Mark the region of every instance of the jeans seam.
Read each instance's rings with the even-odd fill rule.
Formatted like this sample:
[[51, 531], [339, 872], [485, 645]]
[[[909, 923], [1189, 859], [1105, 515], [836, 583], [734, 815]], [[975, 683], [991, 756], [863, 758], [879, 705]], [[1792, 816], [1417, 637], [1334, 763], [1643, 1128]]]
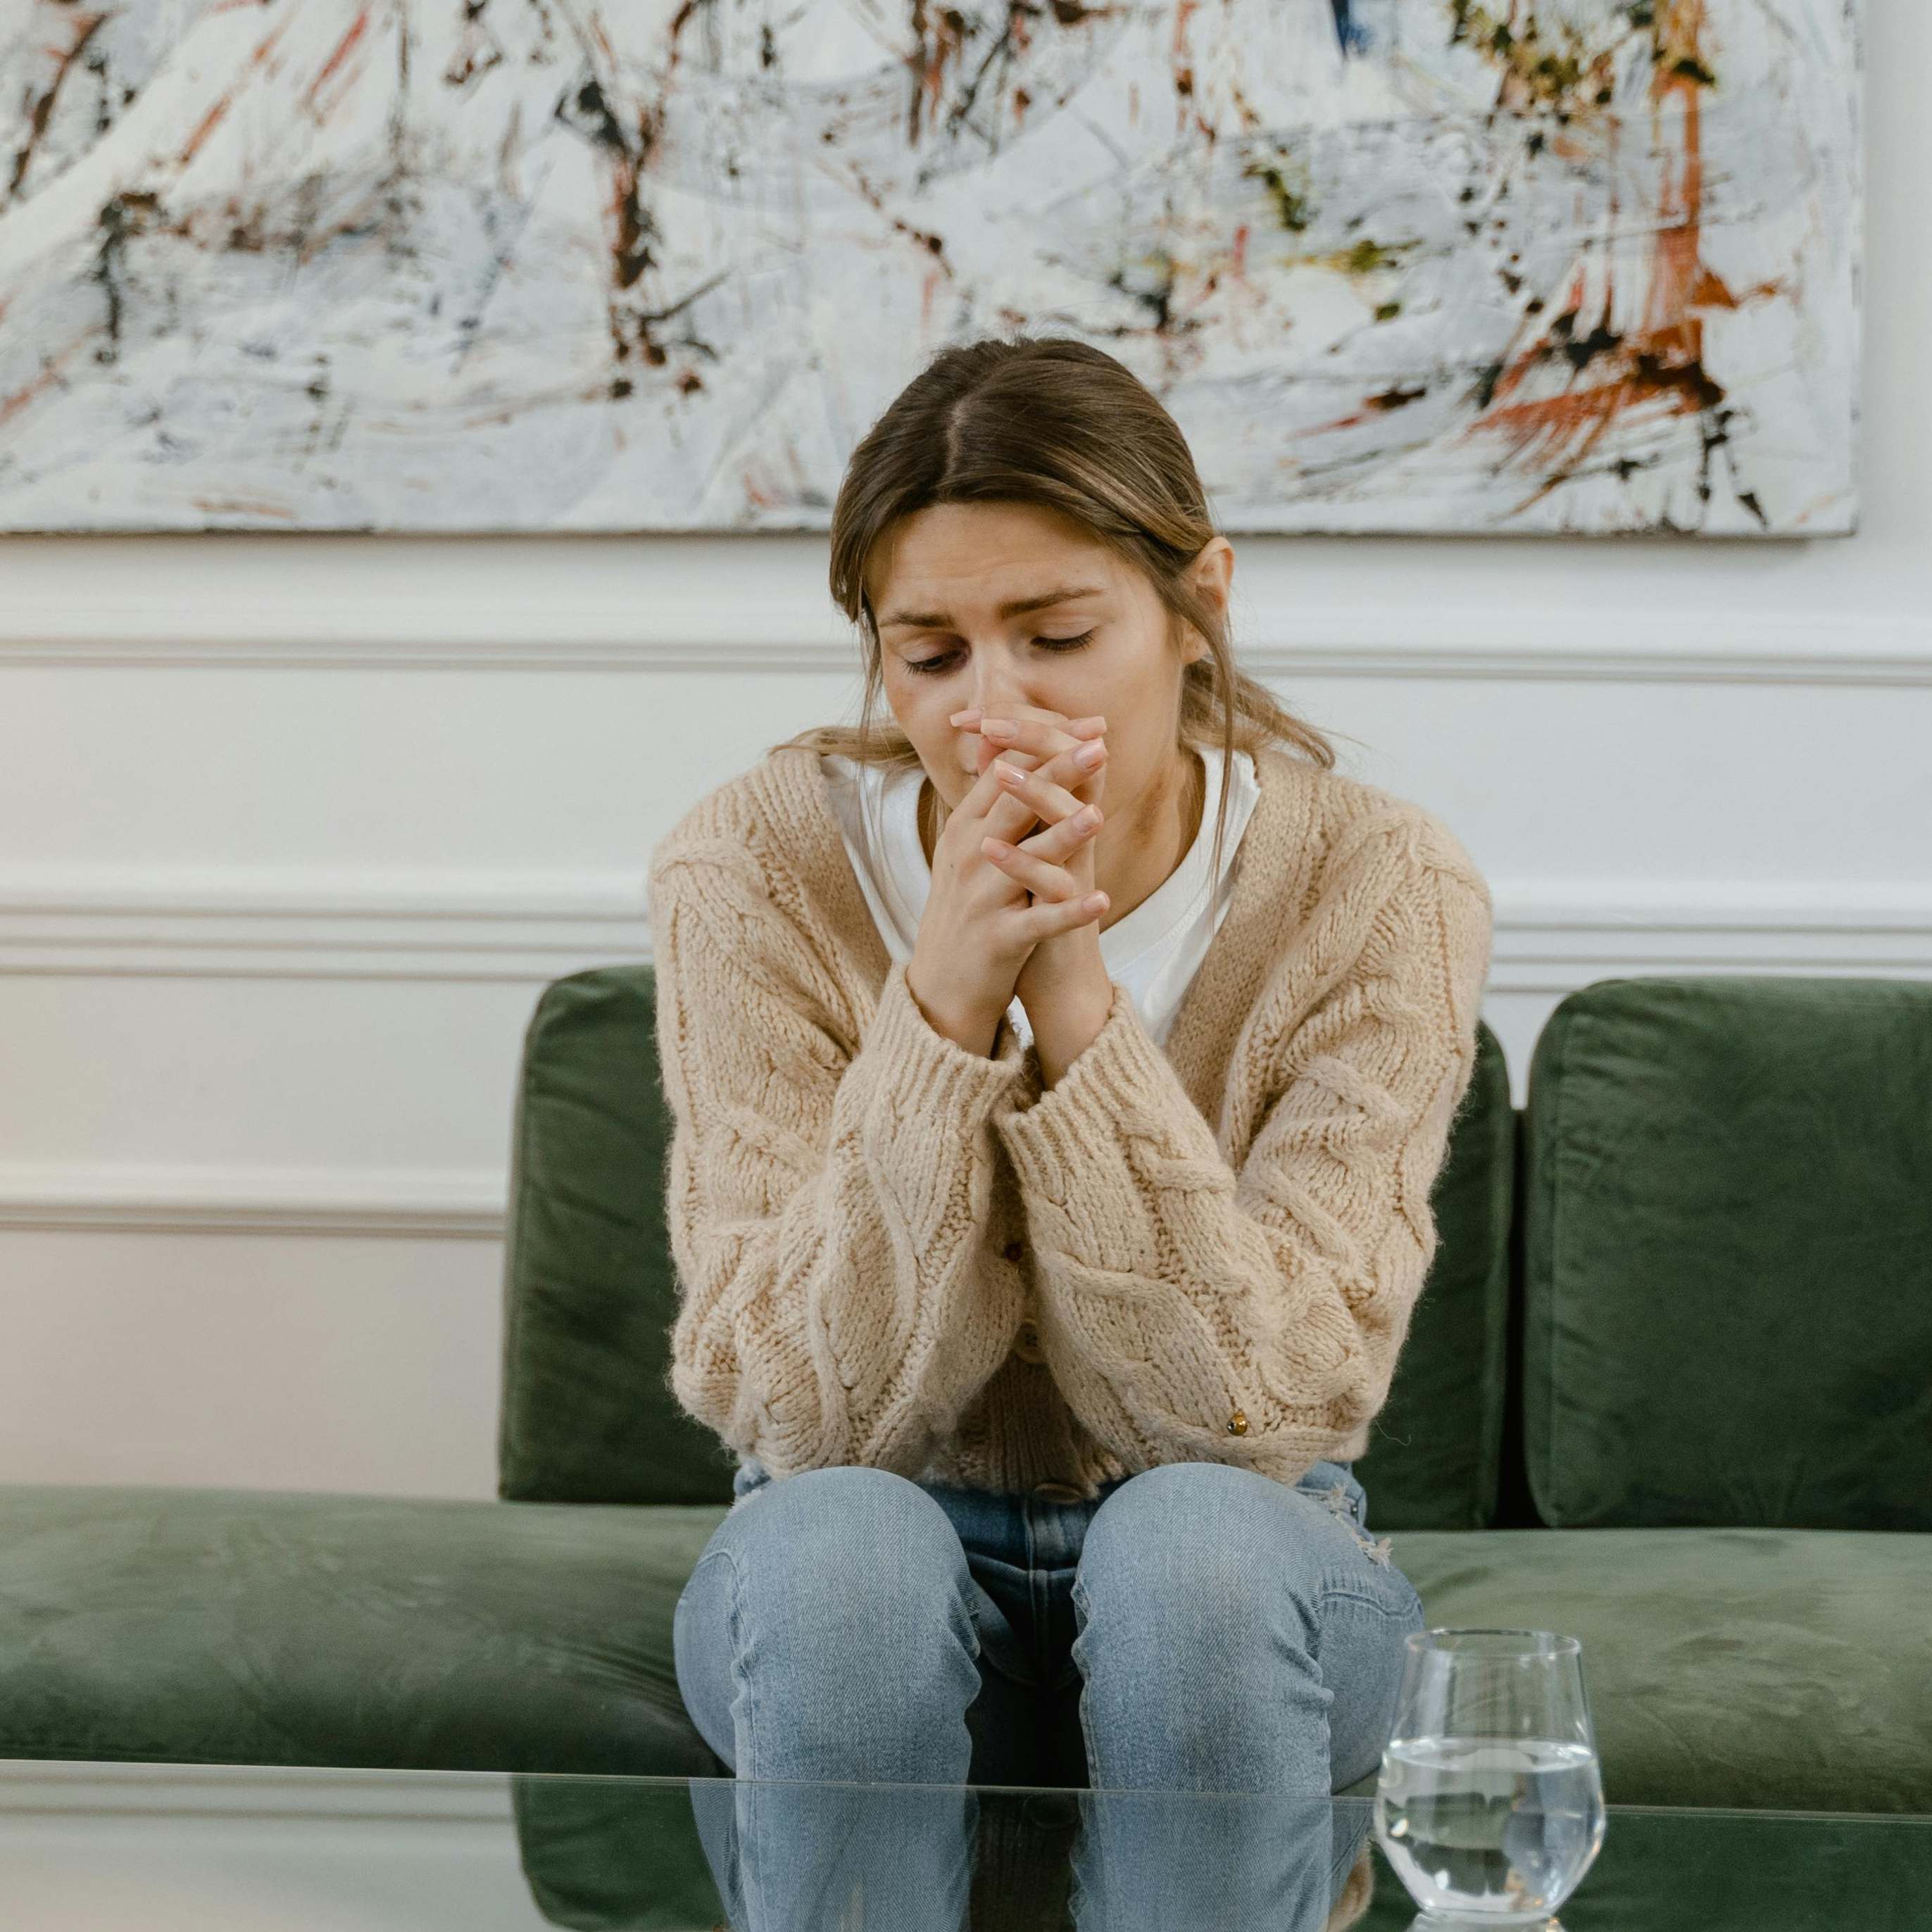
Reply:
[[[699, 1568], [712, 1556], [722, 1558], [730, 1568], [731, 1582], [728, 1603], [727, 1629], [730, 1648], [729, 1676], [735, 1690], [741, 1684], [744, 1692], [745, 1724], [747, 1749], [739, 1749], [734, 1728], [734, 1774], [740, 1777], [757, 1775], [758, 1754], [755, 1727], [755, 1704], [748, 1673], [742, 1667], [741, 1633], [743, 1623], [742, 1600], [743, 1573], [734, 1552], [722, 1546], [700, 1558]], [[748, 1772], [742, 1767], [748, 1759], [753, 1768]]]
[[1070, 1660], [1074, 1664], [1079, 1688], [1076, 1697], [1076, 1712], [1079, 1720], [1083, 1749], [1088, 1768], [1090, 1784], [1104, 1786], [1088, 1706], [1087, 1675], [1078, 1655], [1090, 1622], [1091, 1603], [1084, 1587], [1084, 1579], [1076, 1568], [1070, 1588], [1070, 1598], [1076, 1612], [1076, 1632], [1070, 1651]]
[[1399, 1607], [1391, 1606], [1382, 1598], [1346, 1586], [1322, 1586], [1316, 1590], [1314, 1600], [1317, 1606], [1330, 1601], [1342, 1600], [1357, 1602], [1371, 1606], [1390, 1618], [1405, 1618], [1412, 1613], [1412, 1606], [1406, 1605]]

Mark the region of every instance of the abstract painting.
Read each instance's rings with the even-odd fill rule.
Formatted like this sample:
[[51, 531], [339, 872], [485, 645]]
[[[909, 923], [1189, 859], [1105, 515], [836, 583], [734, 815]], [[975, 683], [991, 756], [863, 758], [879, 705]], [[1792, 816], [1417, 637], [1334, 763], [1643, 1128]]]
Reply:
[[0, 0], [0, 528], [15, 530], [823, 530], [850, 450], [899, 388], [943, 345], [990, 334], [1074, 334], [1116, 355], [1159, 395], [1189, 437], [1220, 526], [1232, 532], [1840, 533], [1852, 528], [1860, 254], [1859, 23], [1855, 0]]

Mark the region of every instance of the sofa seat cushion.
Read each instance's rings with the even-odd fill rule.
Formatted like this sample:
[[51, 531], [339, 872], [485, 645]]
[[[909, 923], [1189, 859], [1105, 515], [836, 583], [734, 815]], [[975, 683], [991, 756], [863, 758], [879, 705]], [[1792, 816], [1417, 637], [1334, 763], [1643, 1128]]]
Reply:
[[717, 1506], [568, 1505], [162, 1487], [0, 1486], [0, 1756], [716, 1776], [724, 1770], [686, 1719], [675, 1681], [670, 1631], [676, 1599], [723, 1510]]
[[[725, 1772], [685, 1715], [671, 1656], [671, 1612], [686, 1579], [723, 1512], [720, 1508], [472, 1502], [220, 1490], [0, 1486], [0, 1756], [716, 1776]], [[1840, 1531], [1543, 1529], [1402, 1532], [1392, 1547], [1435, 1626], [1525, 1625], [1579, 1635], [1609, 1799], [1616, 1803], [1932, 1814], [1932, 1534]]]
[[1932, 1533], [1687, 1528], [1408, 1532], [1393, 1538], [1393, 1558], [1418, 1588], [1430, 1626], [1534, 1628], [1576, 1635], [1611, 1803], [1932, 1813]]

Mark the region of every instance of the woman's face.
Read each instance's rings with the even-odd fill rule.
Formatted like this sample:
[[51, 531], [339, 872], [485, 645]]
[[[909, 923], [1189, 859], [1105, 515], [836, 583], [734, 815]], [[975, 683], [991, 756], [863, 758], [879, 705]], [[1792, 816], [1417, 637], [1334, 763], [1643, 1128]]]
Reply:
[[[904, 520], [880, 545], [870, 572], [872, 605], [878, 622], [884, 688], [891, 707], [949, 810], [959, 802], [979, 776], [983, 739], [950, 722], [954, 713], [974, 706], [993, 716], [1046, 709], [1072, 719], [1099, 714], [1106, 717], [1105, 833], [1154, 811], [1177, 784], [1182, 765], [1177, 752], [1183, 668], [1208, 650], [1191, 628], [1182, 650], [1169, 643], [1172, 620], [1148, 578], [1060, 512], [1028, 504], [979, 503], [932, 506]], [[1225, 602], [1232, 547], [1218, 537], [1204, 547], [1194, 566], [1200, 586]]]

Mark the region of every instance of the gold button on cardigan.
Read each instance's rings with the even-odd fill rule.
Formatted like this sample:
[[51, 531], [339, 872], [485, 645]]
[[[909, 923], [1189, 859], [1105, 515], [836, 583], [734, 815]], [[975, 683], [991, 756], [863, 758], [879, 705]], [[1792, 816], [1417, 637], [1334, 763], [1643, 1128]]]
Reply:
[[[1256, 753], [1259, 796], [1238, 850], [1230, 906], [1186, 992], [1162, 1050], [1121, 988], [1101, 1031], [1049, 1089], [1033, 1047], [1002, 1028], [991, 1058], [968, 1052], [929, 1025], [875, 928], [844, 847], [816, 752], [792, 744], [702, 796], [652, 851], [649, 884], [661, 1065], [674, 1120], [666, 1214], [682, 1295], [672, 1336], [672, 1388], [686, 1409], [775, 1474], [848, 1463], [1011, 1493], [1066, 1481], [1090, 1499], [1102, 1482], [1172, 1460], [1220, 1460], [1292, 1484], [1316, 1460], [1361, 1456], [1437, 1245], [1429, 1198], [1473, 1064], [1491, 932], [1489, 889], [1454, 834], [1423, 808], [1272, 745]], [[1015, 1351], [1036, 1309], [1046, 1373]], [[1028, 1268], [1004, 1264], [1019, 1230]]]

